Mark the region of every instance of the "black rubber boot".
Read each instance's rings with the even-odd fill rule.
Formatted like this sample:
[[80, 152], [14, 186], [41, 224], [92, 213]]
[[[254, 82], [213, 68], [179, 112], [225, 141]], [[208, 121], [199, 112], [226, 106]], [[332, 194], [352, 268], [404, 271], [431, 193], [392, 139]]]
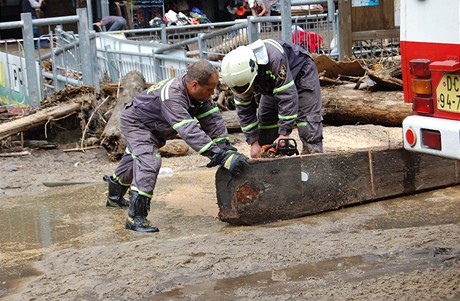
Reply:
[[127, 207], [129, 206], [129, 202], [125, 199], [123, 197], [127, 190], [128, 190], [128, 186], [124, 186], [120, 184], [111, 176], [104, 175], [103, 180], [107, 182], [108, 182], [108, 192], [107, 196], [106, 207], [111, 208], [116, 208]]
[[160, 231], [157, 227], [152, 226], [147, 218], [148, 212], [150, 209], [150, 198], [145, 196], [139, 195], [137, 191], [130, 191], [130, 201], [128, 213], [128, 217], [126, 221], [126, 229], [127, 229], [139, 232], [152, 233]]

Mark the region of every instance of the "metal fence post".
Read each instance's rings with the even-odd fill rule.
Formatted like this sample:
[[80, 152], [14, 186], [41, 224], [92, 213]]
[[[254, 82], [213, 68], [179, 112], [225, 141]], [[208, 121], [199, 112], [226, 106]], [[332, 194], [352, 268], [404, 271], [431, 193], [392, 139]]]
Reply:
[[[30, 104], [34, 107], [39, 107], [41, 99], [41, 96], [36, 66], [33, 30], [32, 17], [30, 13], [21, 13], [21, 19], [24, 25], [22, 29], [24, 50], [25, 56], [25, 61], [27, 84], [28, 95], [30, 100]], [[40, 41], [35, 41], [38, 43]]]
[[153, 65], [154, 76], [156, 80], [156, 82], [157, 82], [161, 81], [162, 77], [161, 67], [161, 63], [160, 59], [157, 59], [156, 56], [155, 50], [152, 51]]
[[259, 30], [259, 24], [261, 23], [255, 22], [256, 17], [252, 16], [251, 16], [247, 18], [248, 33], [248, 40], [249, 44], [250, 44], [256, 41], [259, 37], [258, 28]]
[[166, 28], [166, 25], [165, 24], [161, 24], [161, 43], [166, 44], [168, 43]]
[[199, 51], [201, 55], [200, 59], [208, 59], [207, 47], [207, 43], [203, 37], [206, 34], [202, 33], [199, 33], [198, 36], [199, 40], [198, 41], [198, 45]]
[[289, 0], [282, 0], [281, 3], [281, 16], [282, 32], [282, 36], [281, 36], [284, 41], [292, 41], [292, 30], [291, 25], [292, 27], [291, 18], [291, 1]]
[[97, 68], [97, 64], [95, 60], [95, 56], [92, 55], [92, 48], [90, 44], [89, 33], [89, 29], [88, 22], [87, 13], [86, 9], [82, 8], [83, 9], [77, 9], [77, 14], [79, 18], [78, 27], [79, 44], [80, 58], [82, 69], [83, 84], [89, 86], [93, 85], [98, 89], [98, 81], [96, 80]]

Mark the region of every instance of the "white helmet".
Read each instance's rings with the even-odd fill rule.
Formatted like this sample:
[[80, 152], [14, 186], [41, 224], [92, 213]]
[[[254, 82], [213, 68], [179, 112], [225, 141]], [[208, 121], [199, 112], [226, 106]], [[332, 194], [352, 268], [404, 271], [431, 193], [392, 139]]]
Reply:
[[223, 82], [230, 87], [230, 88], [239, 98], [244, 98], [250, 95], [253, 91], [253, 83], [256, 76], [258, 68], [256, 56], [251, 48], [247, 46], [241, 46], [225, 55], [222, 61], [221, 68], [221, 73]]

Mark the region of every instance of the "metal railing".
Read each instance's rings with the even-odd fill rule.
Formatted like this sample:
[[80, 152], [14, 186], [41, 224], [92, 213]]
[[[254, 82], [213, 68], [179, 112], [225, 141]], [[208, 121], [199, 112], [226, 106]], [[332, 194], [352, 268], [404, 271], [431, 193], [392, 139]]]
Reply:
[[[0, 41], [0, 106], [28, 106], [37, 107], [44, 97], [62, 89], [67, 85], [89, 85], [98, 88], [100, 81], [107, 80], [115, 82], [131, 70], [139, 70], [149, 82], [156, 82], [186, 72], [188, 65], [202, 58], [210, 60], [215, 67], [220, 67], [219, 60], [226, 54], [240, 45], [246, 45], [259, 39], [277, 37], [296, 42], [312, 52], [323, 53], [333, 57], [338, 57], [339, 50], [333, 45], [339, 45], [338, 14], [333, 0], [321, 1], [292, 1], [292, 5], [303, 4], [328, 3], [328, 9], [326, 13], [311, 14], [292, 16], [288, 13], [277, 16], [255, 17], [233, 21], [182, 26], [170, 26], [105, 33], [96, 33], [90, 29], [86, 9], [77, 9], [77, 15], [72, 16], [31, 20], [31, 14], [21, 14], [21, 21], [0, 23], [0, 29], [22, 28], [24, 39]], [[381, 48], [395, 51], [392, 44], [388, 47], [370, 47], [356, 50], [357, 56], [381, 54]], [[320, 40], [300, 39], [298, 29], [322, 38]], [[33, 26], [40, 26], [43, 32], [49, 32], [38, 39], [33, 39]], [[63, 29], [65, 24], [75, 24], [78, 34]], [[40, 40], [48, 41], [49, 45], [45, 48], [41, 47]]]
[[[123, 75], [132, 70], [140, 70], [148, 82], [154, 82], [175, 76], [186, 71], [188, 64], [202, 58], [210, 60], [216, 67], [220, 67], [219, 60], [226, 54], [237, 47], [251, 43], [261, 38], [283, 37], [283, 25], [286, 21], [284, 16], [271, 16], [267, 17], [250, 17], [236, 21], [194, 25], [166, 27], [130, 30], [111, 33], [98, 33], [98, 38], [105, 40], [98, 47], [99, 78], [108, 78], [116, 82]], [[332, 5], [333, 14], [327, 13], [292, 17], [289, 21], [289, 40], [293, 40], [302, 46], [309, 47], [308, 36], [303, 40], [293, 38], [292, 29], [300, 29], [306, 33], [313, 33], [322, 39], [316, 41], [317, 47], [308, 50], [312, 52], [324, 53], [333, 56], [339, 52], [332, 53], [330, 45], [334, 38], [338, 40], [337, 17], [338, 13]], [[142, 52], [139, 48], [129, 51], [121, 49], [134, 42], [144, 48]], [[329, 2], [334, 1], [303, 1], [308, 3]], [[124, 35], [122, 39], [117, 38], [120, 34]], [[114, 40], [122, 46], [114, 45]]]
[[[66, 84], [95, 86], [98, 90], [99, 82], [97, 77], [96, 50], [94, 39], [95, 35], [90, 33], [88, 23], [88, 17], [86, 9], [77, 9], [77, 15], [53, 18], [33, 19], [30, 13], [21, 13], [21, 20], [17, 21], [0, 23], [0, 30], [18, 28], [22, 29], [23, 39], [17, 40], [0, 40], [0, 79], [0, 102], [2, 106], [11, 107], [38, 107], [44, 97], [62, 89]], [[62, 30], [66, 24], [76, 25], [79, 34]], [[34, 27], [39, 27], [42, 32], [46, 31], [49, 33], [35, 38], [33, 32]]]

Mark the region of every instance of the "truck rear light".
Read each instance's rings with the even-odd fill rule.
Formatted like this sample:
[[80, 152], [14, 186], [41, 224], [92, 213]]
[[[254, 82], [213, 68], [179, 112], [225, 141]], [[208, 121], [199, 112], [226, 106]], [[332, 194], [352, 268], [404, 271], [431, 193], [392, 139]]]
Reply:
[[432, 94], [431, 87], [431, 79], [419, 79], [415, 78], [411, 80], [412, 87], [412, 91], [416, 94], [425, 95], [430, 95]]
[[415, 132], [412, 128], [408, 128], [405, 134], [405, 137], [408, 144], [412, 147], [416, 144], [417, 137], [416, 136]]
[[433, 149], [440, 150], [442, 149], [441, 140], [441, 134], [440, 132], [435, 130], [421, 129], [421, 141], [423, 146], [426, 147]]
[[430, 76], [430, 69], [429, 71], [430, 60], [424, 59], [414, 59], [410, 61], [410, 72], [413, 76], [418, 77], [429, 78]]
[[434, 112], [434, 105], [433, 98], [429, 97], [414, 96], [413, 101], [413, 111], [419, 113], [429, 114], [433, 114]]

